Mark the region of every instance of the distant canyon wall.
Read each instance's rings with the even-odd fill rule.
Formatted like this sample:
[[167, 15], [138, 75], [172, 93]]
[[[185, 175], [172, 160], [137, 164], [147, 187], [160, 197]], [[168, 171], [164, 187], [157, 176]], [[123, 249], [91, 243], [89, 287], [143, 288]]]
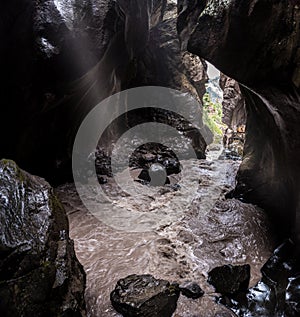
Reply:
[[246, 116], [245, 99], [241, 92], [238, 82], [221, 73], [219, 82], [220, 86], [223, 91], [223, 98], [222, 105], [223, 115], [222, 119], [223, 123], [227, 125], [231, 130], [236, 130], [237, 127], [246, 125], [246, 120], [247, 120]]

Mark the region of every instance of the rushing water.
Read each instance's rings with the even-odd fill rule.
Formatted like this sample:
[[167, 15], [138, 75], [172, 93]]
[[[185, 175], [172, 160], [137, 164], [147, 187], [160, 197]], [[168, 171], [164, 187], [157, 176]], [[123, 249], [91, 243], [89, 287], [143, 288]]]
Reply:
[[[77, 255], [87, 274], [86, 296], [88, 317], [109, 317], [120, 316], [110, 305], [109, 295], [118, 280], [130, 274], [151, 274], [156, 277], [179, 282], [186, 280], [192, 280], [198, 282], [205, 292], [205, 296], [194, 301], [181, 296], [174, 317], [186, 317], [235, 316], [228, 309], [215, 303], [215, 294], [213, 288], [207, 284], [207, 273], [214, 267], [226, 264], [243, 264], [247, 263], [251, 265], [251, 286], [260, 278], [259, 269], [269, 256], [273, 247], [272, 239], [268, 234], [268, 224], [265, 214], [259, 208], [249, 204], [245, 204], [235, 199], [225, 200], [224, 194], [232, 188], [239, 162], [219, 161], [212, 156], [210, 160], [190, 160], [185, 162], [185, 176], [181, 180], [179, 191], [164, 189], [145, 191], [145, 185], [137, 184], [141, 189], [140, 194], [135, 197], [117, 197], [114, 203], [128, 212], [143, 212], [151, 210], [155, 213], [163, 212], [165, 221], [142, 232], [121, 231], [106, 224], [87, 211], [78, 197], [74, 184], [66, 184], [57, 188], [57, 193], [66, 209], [70, 224], [70, 235], [74, 240]], [[192, 181], [197, 183], [196, 189], [187, 185]], [[179, 209], [184, 211], [176, 213]]]

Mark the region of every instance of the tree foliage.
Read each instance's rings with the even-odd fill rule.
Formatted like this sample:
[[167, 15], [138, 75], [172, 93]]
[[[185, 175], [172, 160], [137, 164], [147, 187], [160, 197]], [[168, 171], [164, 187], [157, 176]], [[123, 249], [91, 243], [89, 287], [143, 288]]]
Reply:
[[225, 125], [222, 122], [222, 104], [218, 102], [215, 103], [211, 101], [210, 97], [208, 93], [205, 93], [203, 97], [203, 120], [204, 122], [209, 128], [212, 132], [214, 136], [214, 140], [217, 141], [222, 137]]

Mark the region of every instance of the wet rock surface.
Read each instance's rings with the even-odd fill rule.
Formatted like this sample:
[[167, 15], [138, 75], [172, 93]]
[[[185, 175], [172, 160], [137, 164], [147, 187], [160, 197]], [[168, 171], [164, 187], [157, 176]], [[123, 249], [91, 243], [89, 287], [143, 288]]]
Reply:
[[216, 292], [224, 294], [234, 294], [238, 292], [242, 292], [247, 290], [249, 285], [250, 277], [250, 265], [237, 266], [227, 265], [225, 266], [215, 268], [208, 273], [208, 282], [215, 287]]
[[180, 294], [178, 284], [171, 284], [167, 281], [155, 278], [151, 275], [132, 275], [118, 281], [116, 286], [110, 297], [113, 307], [125, 317], [171, 317], [176, 308], [179, 295]]
[[[70, 115], [68, 103], [60, 103], [74, 93], [70, 83], [83, 75], [99, 62], [108, 48], [108, 44], [114, 36], [115, 32], [113, 27], [116, 21], [117, 15], [114, 1], [105, 1], [101, 0], [76, 2], [72, 0], [68, 1], [23, 1], [11, 1], [4, 4], [1, 13], [2, 26], [0, 31], [3, 41], [0, 52], [3, 75], [7, 79], [2, 90], [3, 103], [11, 106], [1, 110], [1, 116], [12, 117], [18, 112], [18, 116], [8, 124], [3, 123], [0, 128], [2, 133], [7, 133], [7, 138], [1, 140], [0, 157], [8, 157], [22, 163], [23, 167], [30, 172], [46, 177], [50, 180], [58, 182], [69, 178], [70, 171], [65, 164], [66, 152], [69, 143], [63, 135], [69, 134], [74, 128], [74, 116]], [[74, 99], [71, 107], [74, 115], [74, 106], [79, 102]], [[35, 151], [35, 147], [30, 144], [34, 144], [39, 147], [39, 151]], [[54, 177], [53, 170], [60, 171]], [[79, 90], [85, 89], [83, 84]]]
[[196, 299], [201, 297], [204, 295], [204, 291], [201, 288], [196, 282], [186, 281], [179, 285], [180, 293], [188, 298]]
[[43, 179], [31, 175], [23, 171], [12, 161], [2, 160], [0, 164], [0, 279], [0, 315], [6, 317], [35, 316], [39, 317], [50, 316], [85, 316], [85, 302], [84, 298], [85, 282], [85, 273], [75, 254], [73, 242], [69, 237], [68, 221], [63, 208], [50, 187]]
[[[140, 0], [136, 1], [60, 1], [13, 1], [4, 2], [1, 14], [2, 27], [1, 66], [3, 79], [1, 117], [5, 118], [0, 127], [1, 135], [8, 136], [1, 139], [0, 156], [17, 158], [26, 168], [59, 183], [70, 178], [70, 161], [73, 138], [80, 121], [91, 108], [104, 98], [120, 90], [141, 85], [161, 85], [175, 88], [201, 99], [204, 87], [205, 71], [204, 58], [210, 61], [224, 73], [238, 81], [246, 101], [247, 113], [247, 135], [243, 160], [237, 179], [237, 185], [227, 201], [220, 199], [220, 192], [225, 193], [229, 187], [214, 185], [223, 177], [211, 175], [219, 166], [205, 164], [205, 176], [197, 179], [201, 188], [196, 197], [191, 197], [183, 185], [181, 191], [165, 193], [164, 197], [152, 195], [138, 196], [136, 200], [120, 196], [114, 203], [127, 208], [131, 212], [159, 211], [169, 221], [152, 232], [139, 235], [122, 234], [95, 222], [78, 201], [73, 205], [74, 189], [66, 187], [65, 203], [72, 221], [80, 256], [90, 271], [98, 267], [99, 276], [90, 277], [88, 291], [89, 307], [98, 307], [102, 314], [113, 315], [106, 304], [99, 308], [99, 284], [105, 295], [109, 284], [119, 279], [119, 271], [154, 272], [160, 267], [164, 268], [162, 275], [199, 280], [213, 267], [230, 263], [239, 264], [250, 263], [256, 270], [265, 261], [271, 245], [263, 212], [258, 208], [234, 199], [250, 202], [265, 208], [277, 225], [277, 234], [282, 237], [293, 236], [299, 249], [300, 234], [299, 199], [300, 114], [299, 1], [232, 0], [228, 1], [178, 1], [178, 20], [176, 6], [165, 1]], [[276, 254], [262, 269], [264, 278], [245, 298], [257, 298], [249, 304], [239, 300], [238, 314], [255, 314], [255, 308], [263, 316], [279, 314], [285, 310], [287, 314], [298, 314], [298, 275], [288, 267], [297, 267], [295, 254], [283, 261], [284, 255]], [[225, 315], [231, 312], [219, 312], [210, 299], [204, 296], [200, 306], [196, 300], [189, 306], [179, 303], [179, 316], [189, 316], [200, 308], [210, 315]], [[5, 266], [21, 246], [12, 244], [13, 250], [4, 244], [2, 256], [9, 259], [3, 265], [3, 272], [18, 276], [13, 265]], [[186, 203], [187, 199], [193, 200], [193, 206], [185, 211], [184, 217], [175, 222], [169, 215]], [[194, 130], [189, 133], [195, 136], [198, 158], [204, 158], [206, 143]], [[105, 184], [115, 197], [120, 193], [108, 180]], [[107, 254], [105, 260], [87, 252], [86, 249]], [[20, 267], [20, 272], [30, 264], [36, 263], [34, 259], [26, 259]], [[98, 164], [104, 175], [110, 172], [108, 164]], [[19, 289], [39, 285], [39, 278]], [[44, 292], [30, 292], [40, 299]], [[50, 247], [50, 260], [56, 259]], [[20, 277], [9, 282], [22, 283]], [[111, 249], [119, 258], [112, 259]], [[91, 314], [99, 315], [97, 310], [91, 309]], [[110, 132], [118, 136], [113, 126]], [[136, 257], [139, 261], [138, 265], [131, 259]], [[28, 237], [24, 232], [26, 249]], [[177, 197], [174, 204], [169, 197]], [[212, 198], [219, 203], [208, 203]], [[16, 310], [19, 305], [10, 305]]]
[[152, 186], [162, 186], [166, 184], [170, 184], [170, 181], [167, 175], [166, 169], [161, 165], [157, 163], [153, 163], [148, 170], [142, 170], [138, 177], [138, 179], [142, 180], [147, 184], [151, 185]]
[[181, 169], [180, 168], [180, 163], [175, 153], [171, 150], [164, 146], [160, 144], [152, 143], [148, 143], [136, 149], [132, 154], [129, 161], [129, 166], [132, 168], [148, 168], [152, 165], [156, 163], [161, 165], [165, 167], [167, 175], [180, 173]]
[[279, 316], [296, 317], [300, 315], [300, 279], [299, 270], [295, 264], [295, 246], [290, 241], [286, 241], [285, 243], [278, 247], [268, 261], [264, 265], [261, 270], [262, 276], [261, 280], [253, 287], [247, 290], [243, 290], [233, 294], [224, 294], [224, 288], [221, 296], [218, 301], [229, 308], [239, 316], [260, 317], [268, 317]]
[[[273, 1], [266, 3], [260, 0], [256, 1], [232, 0], [219, 2], [212, 0], [205, 2], [200, 1], [186, 4], [184, 0], [178, 0], [179, 9], [178, 30], [184, 45], [192, 53], [211, 62], [225, 74], [243, 84], [256, 85], [261, 83], [282, 82], [286, 79], [289, 81], [293, 80], [295, 85], [299, 86], [295, 80], [299, 72], [297, 40], [299, 36], [299, 5], [286, 0], [279, 2]], [[269, 13], [264, 20], [265, 13]], [[282, 24], [278, 24], [280, 20]]]
[[224, 147], [219, 159], [221, 159], [242, 160], [244, 151], [245, 137], [245, 126], [239, 126], [237, 129], [233, 130], [229, 128], [226, 129], [224, 133], [223, 140], [223, 145]]

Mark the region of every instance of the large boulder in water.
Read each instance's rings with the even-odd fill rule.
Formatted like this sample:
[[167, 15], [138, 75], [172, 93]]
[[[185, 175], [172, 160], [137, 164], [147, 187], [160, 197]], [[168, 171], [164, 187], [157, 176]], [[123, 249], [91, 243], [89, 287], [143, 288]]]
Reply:
[[69, 237], [68, 221], [64, 209], [53, 193], [52, 188], [43, 179], [31, 175], [23, 171], [12, 161], [2, 160], [0, 164], [0, 286], [0, 316], [5, 317], [23, 317], [32, 316], [36, 317], [55, 316], [85, 316], [85, 303], [84, 299], [85, 279], [85, 272], [75, 255], [73, 242]]
[[131, 275], [118, 281], [114, 290], [111, 294], [111, 301], [114, 308], [125, 317], [171, 317], [177, 306], [177, 302], [180, 292], [177, 284], [171, 284], [167, 281], [159, 279], [155, 279], [152, 275]]

